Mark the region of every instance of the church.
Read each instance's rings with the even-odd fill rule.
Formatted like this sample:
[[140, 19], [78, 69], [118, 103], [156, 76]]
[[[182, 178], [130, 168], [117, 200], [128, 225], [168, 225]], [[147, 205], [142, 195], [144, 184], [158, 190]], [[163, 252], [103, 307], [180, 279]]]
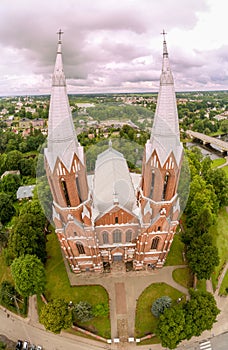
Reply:
[[93, 175], [87, 175], [86, 162], [83, 148], [78, 141], [72, 118], [67, 92], [65, 75], [63, 68], [61, 34], [60, 30], [55, 64], [53, 73], [48, 125], [48, 142], [44, 152], [46, 173], [53, 199], [53, 220], [62, 251], [73, 273], [110, 271], [116, 262], [121, 262], [135, 271], [151, 268], [161, 268], [164, 264], [176, 231], [180, 210], [179, 199], [177, 191], [183, 157], [183, 147], [180, 140], [178, 116], [173, 76], [171, 71], [166, 41], [164, 34], [162, 66], [156, 109], [150, 137], [145, 145], [141, 174], [134, 174], [129, 171], [126, 160], [122, 154], [113, 148], [111, 142], [105, 151], [99, 154], [97, 158]]

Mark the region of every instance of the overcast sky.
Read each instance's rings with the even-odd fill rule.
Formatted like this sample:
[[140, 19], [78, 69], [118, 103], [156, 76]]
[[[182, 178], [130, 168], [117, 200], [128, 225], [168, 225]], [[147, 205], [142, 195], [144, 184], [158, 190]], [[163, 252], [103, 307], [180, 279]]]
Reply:
[[68, 86], [68, 92], [72, 93], [158, 91], [162, 54], [162, 38], [161, 33], [164, 28], [168, 33], [166, 37], [172, 71], [174, 75], [176, 91], [191, 90], [217, 90], [228, 89], [228, 0], [223, 0], [0, 0], [0, 95], [50, 93], [51, 79], [56, 54], [57, 40], [56, 33], [60, 27], [64, 32], [62, 40], [63, 44], [63, 52], [64, 68]]

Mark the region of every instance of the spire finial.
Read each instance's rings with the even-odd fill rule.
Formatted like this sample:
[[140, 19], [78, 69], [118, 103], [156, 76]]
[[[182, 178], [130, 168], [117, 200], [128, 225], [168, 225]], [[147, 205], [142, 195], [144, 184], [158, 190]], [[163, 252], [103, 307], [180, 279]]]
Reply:
[[58, 35], [58, 41], [61, 42], [61, 36], [64, 32], [60, 29], [59, 30], [56, 34]]
[[159, 34], [163, 35], [163, 38], [165, 42], [166, 37], [165, 39], [165, 35], [167, 35], [167, 34], [164, 29], [163, 29], [162, 33]]

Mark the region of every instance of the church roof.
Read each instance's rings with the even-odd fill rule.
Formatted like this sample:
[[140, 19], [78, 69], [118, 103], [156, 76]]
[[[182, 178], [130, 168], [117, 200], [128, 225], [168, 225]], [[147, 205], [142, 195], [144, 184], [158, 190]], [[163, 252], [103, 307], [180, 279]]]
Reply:
[[119, 152], [113, 149], [110, 145], [107, 150], [98, 155], [95, 167], [95, 171], [93, 189], [93, 193], [94, 205], [95, 209], [97, 209], [99, 213], [104, 212], [115, 204], [123, 207], [131, 211], [135, 208], [136, 200], [135, 195], [134, 188], [126, 160], [123, 155]]
[[51, 97], [49, 111], [48, 130], [48, 146], [45, 152], [50, 167], [53, 170], [57, 157], [63, 162], [69, 170], [73, 156], [75, 152], [83, 163], [83, 151], [78, 142], [74, 127], [67, 93], [65, 75], [63, 69], [61, 36], [62, 32], [60, 30], [59, 37], [56, 60], [52, 80]]
[[166, 42], [164, 37], [163, 46], [163, 57], [162, 70], [160, 78], [160, 85], [157, 102], [154, 120], [150, 139], [147, 145], [147, 160], [155, 148], [162, 164], [163, 165], [172, 150], [175, 157], [178, 165], [181, 159], [182, 151], [182, 145], [180, 142], [179, 123], [178, 118], [177, 106], [175, 93], [173, 76], [171, 71]]

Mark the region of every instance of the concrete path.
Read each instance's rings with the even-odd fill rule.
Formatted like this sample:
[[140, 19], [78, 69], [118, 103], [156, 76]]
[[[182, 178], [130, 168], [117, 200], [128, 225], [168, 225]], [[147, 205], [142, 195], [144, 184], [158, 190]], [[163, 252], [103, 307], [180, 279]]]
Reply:
[[37, 303], [37, 299], [36, 295], [34, 295], [29, 297], [28, 316], [28, 319], [34, 324], [39, 323], [38, 310]]
[[[103, 285], [109, 293], [110, 301], [110, 313], [112, 333], [112, 339], [119, 336], [117, 329], [122, 327], [120, 337], [125, 336], [126, 329], [129, 336], [134, 335], [135, 315], [136, 302], [142, 291], [152, 283], [164, 282], [179, 290], [184, 294], [188, 294], [188, 290], [173, 281], [172, 276], [172, 271], [179, 267], [184, 269], [185, 265], [164, 267], [160, 270], [123, 273], [119, 272], [115, 274], [92, 274], [89, 276], [86, 274], [78, 276], [70, 272], [67, 264], [68, 274], [71, 281], [74, 285], [97, 284]], [[44, 328], [38, 321], [36, 302], [36, 298], [32, 297], [29, 301], [29, 313], [27, 319], [21, 319], [22, 323], [17, 330], [22, 334], [22, 326], [25, 331], [29, 340], [28, 334], [39, 343], [41, 338], [43, 344], [47, 350], [52, 350], [55, 343], [55, 349], [62, 350], [67, 344], [67, 349], [84, 349], [84, 346], [90, 349], [114, 349], [118, 350], [122, 349], [133, 350], [138, 348], [137, 343], [122, 343], [109, 345], [92, 340], [75, 336], [61, 331], [61, 337], [54, 335], [49, 332], [44, 332]], [[217, 318], [217, 322], [214, 325], [212, 330], [203, 332], [200, 337], [194, 337], [189, 341], [183, 341], [177, 349], [186, 349], [201, 340], [208, 339], [228, 331], [228, 298], [214, 294], [218, 307], [221, 311]], [[160, 344], [139, 347], [143, 350], [164, 350]], [[9, 326], [2, 333], [13, 339], [18, 337], [14, 324], [14, 333], [8, 332]], [[221, 282], [227, 268], [227, 263], [220, 277]], [[35, 327], [32, 331], [27, 328], [30, 325]], [[72, 338], [72, 344], [69, 344], [69, 338]], [[19, 317], [11, 315], [12, 319]], [[38, 332], [43, 332], [42, 337]], [[0, 310], [0, 322], [1, 320], [1, 308]], [[123, 295], [125, 292], [125, 300]], [[50, 343], [50, 336], [52, 339]], [[209, 282], [210, 288], [212, 288]]]
[[[184, 264], [179, 266], [172, 266], [164, 267], [160, 270], [131, 272], [120, 272], [108, 274], [101, 274], [97, 275], [93, 273], [84, 275], [76, 275], [68, 270], [68, 274], [71, 285], [83, 285], [87, 284], [92, 285], [96, 284], [101, 285], [106, 289], [109, 295], [110, 303], [111, 334], [112, 338], [126, 337], [126, 333], [130, 337], [134, 337], [135, 325], [135, 313], [137, 300], [144, 289], [153, 283], [165, 282], [183, 293], [188, 295], [188, 290], [174, 281], [172, 277], [172, 272], [178, 268], [185, 268]], [[123, 292], [117, 293], [117, 285], [120, 289], [125, 290], [125, 295], [123, 297]], [[122, 324], [124, 336], [120, 331], [121, 326], [117, 326]], [[121, 294], [123, 299], [125, 297], [125, 301], [119, 299]], [[122, 304], [122, 312], [120, 309]], [[125, 331], [127, 326], [127, 333]]]
[[224, 157], [226, 161], [225, 163], [217, 167], [218, 168], [222, 168], [228, 165], [228, 156], [227, 156], [225, 157]]
[[224, 277], [228, 269], [228, 262], [227, 262], [224, 267], [222, 272], [219, 277], [218, 284], [215, 292], [215, 296], [218, 296], [219, 295], [219, 291]]

